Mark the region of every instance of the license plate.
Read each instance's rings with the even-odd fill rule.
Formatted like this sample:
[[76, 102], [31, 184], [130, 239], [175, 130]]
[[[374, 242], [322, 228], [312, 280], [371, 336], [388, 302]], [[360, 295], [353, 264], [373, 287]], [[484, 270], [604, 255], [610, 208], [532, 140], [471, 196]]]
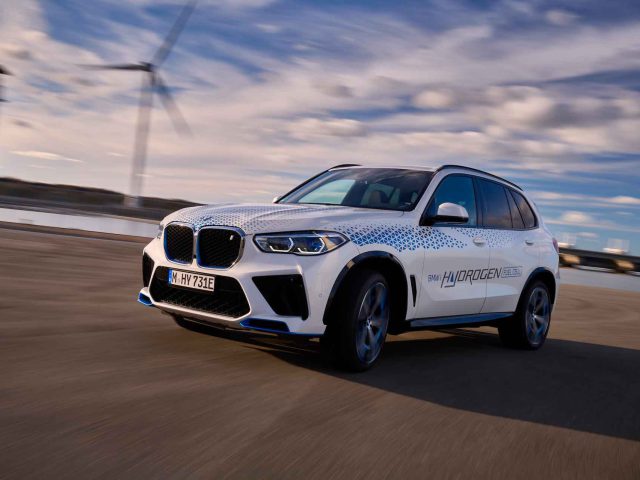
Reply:
[[168, 283], [174, 286], [205, 291], [212, 292], [214, 291], [215, 277], [213, 276], [206, 275], [169, 269], [168, 278]]

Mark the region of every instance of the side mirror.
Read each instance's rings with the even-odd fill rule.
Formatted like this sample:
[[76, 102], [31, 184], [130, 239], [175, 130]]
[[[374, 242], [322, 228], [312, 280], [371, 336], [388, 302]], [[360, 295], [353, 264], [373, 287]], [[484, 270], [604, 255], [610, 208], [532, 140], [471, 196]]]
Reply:
[[469, 216], [467, 210], [462, 206], [452, 203], [446, 202], [439, 205], [435, 216], [427, 216], [422, 224], [428, 225], [432, 225], [436, 223], [452, 223], [463, 224], [468, 222]]
[[282, 197], [278, 196], [275, 196], [274, 198], [273, 196], [272, 203], [277, 203], [280, 199]]

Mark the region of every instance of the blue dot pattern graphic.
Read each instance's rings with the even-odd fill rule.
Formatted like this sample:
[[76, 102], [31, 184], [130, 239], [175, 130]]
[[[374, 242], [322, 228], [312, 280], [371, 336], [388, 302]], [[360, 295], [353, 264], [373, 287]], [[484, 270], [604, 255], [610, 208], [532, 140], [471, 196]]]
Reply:
[[[518, 231], [452, 227], [425, 227], [403, 223], [380, 223], [344, 222], [333, 225], [324, 224], [322, 228], [342, 233], [358, 246], [379, 245], [386, 245], [400, 252], [417, 250], [462, 249], [469, 245], [471, 239], [478, 237], [485, 238], [489, 247], [507, 247], [517, 240]], [[248, 233], [263, 233], [296, 230], [295, 220], [321, 215], [327, 211], [335, 211], [335, 207], [299, 205], [218, 205], [185, 208], [168, 217], [169, 222], [175, 221], [193, 224], [195, 231], [205, 226], [226, 226], [239, 228]]]
[[390, 246], [400, 252], [408, 250], [412, 251], [420, 249], [433, 250], [447, 248], [462, 249], [468, 244], [444, 233], [439, 229], [431, 227], [423, 227], [404, 224], [386, 224], [382, 225], [368, 224], [343, 224], [335, 226], [335, 230], [347, 236], [354, 243], [359, 246], [364, 246], [378, 244]]
[[192, 207], [178, 211], [171, 217], [170, 221], [182, 222], [192, 224], [197, 231], [204, 226], [228, 226], [240, 228], [248, 233], [285, 231], [292, 228], [292, 221], [300, 217], [332, 209], [336, 207], [317, 207], [303, 206], [253, 205], [242, 206], [234, 205], [219, 205], [216, 206]]
[[477, 237], [481, 237], [485, 239], [487, 243], [487, 246], [494, 248], [503, 248], [511, 246], [517, 238], [519, 234], [517, 231], [490, 229], [468, 228], [454, 228], [458, 233], [472, 239]]

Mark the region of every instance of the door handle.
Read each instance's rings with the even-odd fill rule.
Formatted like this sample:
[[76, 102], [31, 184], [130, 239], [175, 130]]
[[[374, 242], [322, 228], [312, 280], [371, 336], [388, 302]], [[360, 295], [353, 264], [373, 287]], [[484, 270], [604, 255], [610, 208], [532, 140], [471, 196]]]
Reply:
[[534, 245], [534, 241], [532, 240], [525, 240], [526, 245], [530, 246]]
[[478, 246], [482, 246], [486, 244], [486, 240], [484, 238], [480, 237], [477, 237], [473, 239], [473, 243]]

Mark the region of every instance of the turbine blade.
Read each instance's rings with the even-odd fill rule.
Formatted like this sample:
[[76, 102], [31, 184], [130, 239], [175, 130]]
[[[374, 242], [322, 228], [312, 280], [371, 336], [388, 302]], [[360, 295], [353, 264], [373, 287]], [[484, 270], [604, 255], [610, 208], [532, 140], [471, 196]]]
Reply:
[[179, 109], [169, 89], [159, 75], [155, 73], [153, 83], [166, 111], [168, 114], [177, 132], [183, 135], [192, 135], [191, 130]]
[[198, 0], [190, 0], [183, 8], [161, 46], [157, 50], [151, 62], [154, 66], [158, 66], [164, 62], [170, 53], [178, 38], [194, 10]]
[[84, 68], [94, 70], [129, 70], [146, 71], [148, 70], [144, 65], [140, 64], [105, 64], [103, 65], [78, 65]]

